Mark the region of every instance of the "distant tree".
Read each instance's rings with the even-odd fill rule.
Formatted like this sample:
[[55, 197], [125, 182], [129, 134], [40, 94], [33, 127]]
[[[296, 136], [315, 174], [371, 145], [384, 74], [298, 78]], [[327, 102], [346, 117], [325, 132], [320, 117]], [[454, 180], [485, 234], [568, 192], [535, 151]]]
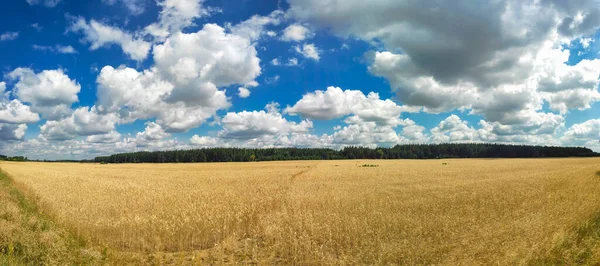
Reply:
[[[474, 143], [476, 144], [462, 143], [464, 144], [415, 144], [399, 145], [389, 148], [346, 147], [340, 150], [313, 148], [279, 148], [257, 149], [229, 148], [208, 148], [192, 150], [182, 150], [126, 153], [94, 158], [94, 162], [121, 163], [159, 163], [180, 162], [184, 163], [191, 162], [232, 162], [290, 160], [325, 160], [348, 159], [423, 159], [446, 158], [527, 158], [560, 157], [581, 157], [600, 156], [600, 154], [596, 153], [589, 149], [581, 147], [556, 147]], [[28, 161], [26, 157], [0, 157], [0, 159], [19, 161]]]
[[383, 159], [385, 155], [384, 151], [380, 149], [376, 149], [378, 150], [376, 151], [378, 159]]

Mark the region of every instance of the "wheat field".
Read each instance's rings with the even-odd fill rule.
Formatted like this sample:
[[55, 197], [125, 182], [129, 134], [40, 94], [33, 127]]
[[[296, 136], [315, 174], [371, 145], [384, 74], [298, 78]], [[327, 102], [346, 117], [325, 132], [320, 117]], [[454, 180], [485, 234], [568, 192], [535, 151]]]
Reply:
[[[84, 238], [92, 245], [110, 250], [115, 260], [122, 263], [197, 264], [239, 264], [358, 265], [423, 264], [469, 265], [480, 264], [537, 264], [549, 256], [562, 256], [559, 249], [576, 240], [578, 232], [600, 213], [600, 159], [591, 159], [399, 160], [310, 161], [196, 164], [135, 164], [113, 165], [50, 163], [0, 163], [0, 167], [21, 187], [38, 200], [42, 210], [50, 214], [60, 224]], [[588, 253], [586, 259], [598, 260], [598, 255]], [[583, 252], [571, 250], [578, 257]]]

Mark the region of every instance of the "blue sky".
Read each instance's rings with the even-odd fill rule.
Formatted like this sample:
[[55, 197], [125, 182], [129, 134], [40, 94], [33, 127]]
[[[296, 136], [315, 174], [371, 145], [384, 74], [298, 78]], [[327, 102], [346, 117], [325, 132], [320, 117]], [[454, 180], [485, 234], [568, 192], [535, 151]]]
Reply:
[[[0, 105], [0, 154], [23, 155], [38, 159], [80, 159], [119, 152], [210, 147], [299, 147], [390, 146], [409, 143], [472, 142], [518, 143], [569, 146], [586, 146], [600, 152], [599, 35], [600, 23], [592, 19], [600, 13], [597, 0], [584, 0], [566, 6], [562, 1], [498, 1], [487, 3], [426, 3], [419, 6], [411, 1], [375, 0], [367, 4], [363, 1], [281, 0], [277, 1], [189, 0], [17, 0], [6, 3], [0, 11], [0, 60], [2, 71]], [[439, 10], [453, 11], [439, 15]]]

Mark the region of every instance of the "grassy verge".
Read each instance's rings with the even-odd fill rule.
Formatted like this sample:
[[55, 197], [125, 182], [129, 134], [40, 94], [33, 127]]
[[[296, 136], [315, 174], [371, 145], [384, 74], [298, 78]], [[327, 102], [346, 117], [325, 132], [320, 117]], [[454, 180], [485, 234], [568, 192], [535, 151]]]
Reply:
[[72, 234], [56, 225], [50, 218], [42, 213], [35, 202], [29, 199], [22, 191], [18, 189], [10, 178], [4, 173], [0, 171], [0, 265], [91, 265], [104, 264], [105, 256], [100, 252], [85, 248], [85, 243]]
[[538, 258], [534, 259], [529, 262], [530, 265], [600, 265], [600, 213], [595, 215], [593, 219], [580, 226], [576, 229], [564, 235], [557, 243], [554, 248], [549, 251]]

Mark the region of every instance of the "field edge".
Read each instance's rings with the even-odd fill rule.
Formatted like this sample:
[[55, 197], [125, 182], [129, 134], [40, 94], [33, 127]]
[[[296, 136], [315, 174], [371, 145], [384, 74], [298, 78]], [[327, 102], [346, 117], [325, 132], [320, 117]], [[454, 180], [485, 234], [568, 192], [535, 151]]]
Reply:
[[36, 198], [14, 182], [8, 173], [0, 169], [0, 265], [96, 265], [105, 264], [107, 258], [106, 249], [104, 252], [88, 247], [85, 240], [57, 223], [52, 217], [41, 209]]

